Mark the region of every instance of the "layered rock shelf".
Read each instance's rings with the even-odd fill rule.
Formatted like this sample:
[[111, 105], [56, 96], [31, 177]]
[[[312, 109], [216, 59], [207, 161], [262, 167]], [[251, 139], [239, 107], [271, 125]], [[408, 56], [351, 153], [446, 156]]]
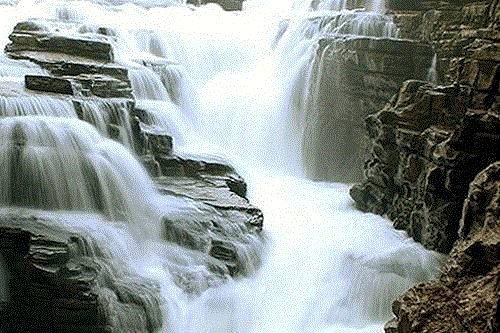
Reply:
[[403, 37], [431, 44], [436, 54], [428, 78], [431, 82], [407, 81], [389, 103], [378, 112], [366, 118], [366, 126], [370, 139], [370, 156], [364, 163], [364, 180], [351, 188], [351, 195], [361, 210], [387, 216], [397, 228], [406, 230], [410, 236], [430, 249], [449, 254], [449, 259], [438, 279], [413, 287], [393, 304], [394, 319], [387, 323], [385, 330], [392, 333], [413, 332], [497, 332], [499, 328], [497, 277], [498, 273], [497, 246], [499, 221], [497, 211], [500, 150], [499, 74], [498, 20], [500, 7], [497, 1], [423, 1], [410, 4], [392, 0], [388, 6], [395, 11], [391, 13]]
[[498, 277], [500, 273], [499, 254], [500, 219], [498, 218], [500, 211], [500, 163], [496, 162], [480, 172], [471, 184], [460, 221], [460, 237], [452, 251], [440, 277], [433, 281], [413, 287], [392, 305], [396, 318], [385, 325], [386, 333], [413, 332], [498, 332], [500, 325], [498, 287]]
[[0, 329], [9, 332], [153, 332], [161, 328], [162, 322], [160, 287], [157, 283], [139, 276], [132, 271], [118, 258], [112, 257], [104, 244], [99, 244], [91, 235], [70, 227], [69, 219], [94, 219], [99, 222], [99, 217], [92, 216], [49, 214], [34, 211], [26, 212], [19, 213], [2, 212], [0, 216], [0, 253], [8, 273], [8, 287], [9, 301], [0, 304]]
[[[146, 110], [137, 107], [129, 77], [129, 68], [114, 62], [112, 43], [106, 27], [98, 28], [99, 34], [77, 33], [65, 34], [54, 29], [51, 22], [26, 21], [16, 25], [4, 52], [27, 72], [22, 83], [3, 82], [0, 87], [0, 117], [33, 115], [75, 117], [95, 125], [103, 136], [121, 142], [135, 152], [152, 177], [158, 194], [184, 204], [174, 209], [166, 209], [160, 221], [151, 221], [161, 226], [162, 245], [157, 250], [165, 257], [164, 267], [172, 277], [172, 282], [186, 293], [195, 296], [210, 288], [226, 283], [232, 277], [249, 276], [260, 266], [263, 243], [261, 235], [264, 214], [246, 200], [246, 183], [225, 160], [178, 153], [168, 128], [163, 128], [151, 123]], [[29, 207], [0, 211], [0, 270], [8, 277], [7, 286], [0, 286], [0, 332], [155, 332], [165, 324], [161, 307], [165, 304], [158, 283], [140, 276], [126, 261], [119, 258], [96, 235], [73, 226], [76, 220], [104, 225], [109, 222], [96, 213], [45, 212]], [[177, 102], [181, 76], [169, 81], [165, 68], [179, 65], [171, 63], [156, 63], [137, 59], [138, 67], [144, 65], [160, 73], [172, 101]], [[39, 68], [31, 73], [27, 61]]]

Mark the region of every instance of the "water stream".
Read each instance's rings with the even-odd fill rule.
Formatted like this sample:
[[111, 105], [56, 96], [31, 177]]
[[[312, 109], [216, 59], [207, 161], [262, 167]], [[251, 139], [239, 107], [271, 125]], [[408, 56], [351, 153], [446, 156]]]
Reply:
[[[429, 279], [439, 271], [444, 257], [427, 250], [391, 227], [390, 222], [378, 216], [357, 211], [348, 195], [349, 185], [312, 182], [304, 179], [301, 146], [306, 117], [308, 85], [311, 64], [320, 36], [364, 35], [397, 38], [397, 30], [389, 19], [381, 14], [384, 9], [382, 1], [371, 3], [372, 12], [343, 10], [343, 1], [320, 2], [313, 12], [307, 2], [246, 0], [243, 12], [229, 13], [212, 4], [200, 8], [139, 6], [131, 3], [113, 5], [107, 2], [21, 0], [17, 6], [3, 6], [2, 42], [17, 21], [32, 17], [69, 22], [81, 22], [79, 32], [107, 31], [111, 35], [117, 60], [129, 68], [138, 107], [148, 114], [150, 125], [168, 129], [179, 152], [223, 156], [248, 180], [250, 201], [264, 211], [266, 243], [263, 266], [252, 277], [227, 282], [194, 298], [185, 294], [174, 284], [165, 264], [169, 256], [177, 256], [186, 262], [195, 262], [189, 255], [159, 239], [159, 225], [154, 225], [152, 216], [181, 209], [190, 203], [162, 198], [152, 190], [151, 181], [126, 148], [107, 138], [103, 116], [98, 116], [104, 105], [87, 105], [89, 124], [76, 120], [73, 103], [55, 98], [0, 99], [0, 164], [2, 171], [0, 205], [50, 210], [75, 210], [101, 214], [111, 221], [136, 221], [136, 225], [99, 230], [123, 245], [122, 252], [136, 272], [160, 281], [165, 299], [163, 331], [179, 333], [232, 332], [383, 332], [382, 325], [389, 318], [391, 301], [413, 284]], [[27, 64], [14, 77], [38, 71]], [[24, 167], [19, 170], [9, 169], [20, 158]], [[6, 293], [0, 282], [0, 298], [7, 298]], [[40, 195], [27, 195], [34, 189], [43, 190]], [[92, 220], [97, 225], [106, 223], [101, 217]], [[125, 133], [122, 142], [127, 145], [129, 135]], [[92, 226], [80, 226], [92, 234]], [[21, 149], [28, 152], [21, 156], [15, 152]], [[53, 202], [44, 201], [44, 197], [56, 198]], [[24, 186], [21, 192], [11, 186]]]

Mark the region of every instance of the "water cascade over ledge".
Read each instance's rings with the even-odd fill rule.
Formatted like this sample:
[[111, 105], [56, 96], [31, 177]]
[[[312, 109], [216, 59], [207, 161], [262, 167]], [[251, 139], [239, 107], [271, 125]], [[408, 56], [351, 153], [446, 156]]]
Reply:
[[[107, 59], [85, 60], [96, 76], [59, 76], [79, 89], [90, 81], [109, 84], [124, 83], [125, 98], [99, 96], [100, 91], [85, 88], [72, 96], [27, 92], [19, 79], [26, 74], [42, 76], [67, 70], [51, 57], [41, 59], [47, 71], [27, 63], [0, 59], [0, 64], [16, 68], [6, 74], [0, 70], [0, 81], [15, 78], [22, 92], [0, 95], [0, 214], [20, 216], [11, 223], [40, 219], [48, 230], [79, 234], [97, 249], [86, 254], [107, 264], [106, 287], [130, 302], [130, 310], [158, 302], [162, 313], [149, 316], [143, 326], [173, 333], [224, 332], [380, 332], [390, 313], [391, 302], [409, 287], [437, 275], [444, 259], [442, 255], [424, 249], [381, 217], [356, 211], [347, 195], [348, 185], [306, 180], [321, 153], [314, 124], [321, 116], [312, 112], [324, 86], [315, 85], [326, 67], [319, 66], [332, 58], [331, 72], [343, 72], [343, 63], [335, 61], [335, 57], [358, 64], [365, 60], [349, 44], [375, 45], [397, 43], [398, 31], [390, 18], [383, 15], [383, 3], [376, 1], [365, 9], [347, 10], [343, 1], [322, 1], [310, 3], [272, 3], [256, 0], [247, 0], [242, 12], [230, 13], [213, 4], [195, 8], [182, 5], [156, 7], [154, 3], [96, 1], [22, 1], [16, 6], [2, 5], [11, 16], [13, 7], [20, 9], [15, 18], [21, 21], [29, 18], [57, 34], [82, 34], [113, 45]], [[261, 235], [259, 223], [227, 223], [253, 211], [241, 197], [238, 179], [228, 183], [238, 209], [231, 210], [210, 197], [200, 204], [206, 182], [219, 187], [222, 171], [210, 178], [197, 174], [189, 181], [182, 180], [187, 173], [222, 165], [222, 159], [247, 179], [249, 200], [263, 211], [266, 221]], [[180, 179], [155, 177], [153, 181], [139, 161], [152, 155], [172, 167], [184, 162]], [[0, 254], [0, 305], [12, 299], [8, 289], [11, 277], [4, 259]], [[127, 298], [128, 269], [140, 277], [132, 285], [145, 287], [146, 300]], [[155, 139], [171, 137], [176, 158], [168, 159], [166, 152], [151, 148]], [[11, 46], [10, 53], [30, 59], [38, 50], [22, 53]], [[127, 69], [127, 80], [121, 81], [121, 71], [111, 67], [115, 64]], [[368, 61], [369, 70], [376, 73], [383, 65]], [[200, 191], [182, 193], [186, 181]], [[80, 55], [66, 53], [69, 64]], [[340, 128], [326, 134], [333, 137], [344, 131]], [[161, 297], [147, 298], [158, 289]], [[333, 54], [327, 61], [317, 55]], [[138, 138], [138, 130], [151, 135]], [[370, 82], [378, 80], [376, 76], [366, 76]], [[172, 148], [162, 141], [164, 151]], [[387, 96], [378, 95], [378, 104]], [[48, 33], [42, 29], [33, 35]]]

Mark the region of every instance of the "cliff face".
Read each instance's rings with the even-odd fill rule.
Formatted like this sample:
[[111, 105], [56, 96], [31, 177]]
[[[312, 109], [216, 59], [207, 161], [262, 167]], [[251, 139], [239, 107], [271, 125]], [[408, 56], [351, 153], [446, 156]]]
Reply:
[[[398, 90], [406, 79], [425, 79], [432, 60], [432, 50], [429, 45], [409, 40], [400, 40], [392, 38], [367, 36], [351, 37], [339, 36], [321, 39], [313, 62], [309, 104], [303, 147], [304, 160], [308, 162], [305, 166], [309, 179], [351, 182], [362, 180], [363, 161], [368, 157], [369, 143], [365, 134], [364, 118], [382, 108]], [[373, 35], [382, 36], [389, 25], [381, 20], [372, 24], [380, 29], [374, 29]]]
[[413, 287], [392, 305], [396, 318], [386, 324], [385, 330], [389, 333], [416, 332], [498, 332], [500, 327], [498, 278], [500, 271], [499, 251], [500, 219], [500, 163], [496, 162], [478, 174], [471, 184], [460, 222], [460, 238], [455, 245], [439, 279]]
[[382, 110], [366, 119], [366, 125], [370, 138], [370, 157], [364, 164], [364, 180], [351, 188], [351, 195], [361, 210], [388, 216], [397, 228], [406, 230], [409, 235], [430, 249], [450, 254], [449, 260], [438, 280], [414, 287], [395, 302], [393, 308], [396, 318], [385, 326], [388, 332], [496, 332], [498, 328], [497, 300], [499, 296], [496, 279], [498, 275], [496, 242], [500, 235], [498, 231], [499, 220], [496, 207], [498, 199], [498, 162], [500, 155], [499, 65], [500, 61], [499, 25], [500, 7], [498, 1], [481, 1], [417, 2], [411, 9], [393, 0], [393, 9], [405, 9], [392, 14], [404, 37], [431, 44], [436, 54], [430, 77], [434, 82], [408, 81]]
[[456, 239], [462, 204], [467, 194], [468, 185], [479, 171], [498, 159], [498, 128], [499, 50], [497, 21], [499, 8], [497, 2], [466, 2], [452, 3], [436, 10], [395, 13], [395, 20], [401, 27], [403, 34], [432, 44], [437, 55], [434, 61], [436, 66], [435, 77], [444, 86], [438, 86], [417, 81], [407, 82], [400, 91], [384, 109], [366, 120], [371, 142], [371, 156], [365, 164], [365, 181], [353, 187], [351, 194], [361, 210], [387, 215], [395, 222], [395, 226], [407, 230], [409, 234], [431, 249], [448, 253]]

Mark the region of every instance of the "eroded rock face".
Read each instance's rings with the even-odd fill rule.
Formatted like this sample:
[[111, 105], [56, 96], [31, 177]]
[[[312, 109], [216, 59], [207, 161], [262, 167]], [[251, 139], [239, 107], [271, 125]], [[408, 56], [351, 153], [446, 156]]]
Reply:
[[26, 88], [34, 91], [55, 93], [76, 96], [109, 98], [113, 97], [132, 98], [132, 91], [130, 82], [127, 76], [127, 69], [112, 63], [114, 59], [111, 43], [108, 36], [101, 34], [58, 32], [47, 23], [35, 21], [25, 21], [17, 24], [8, 38], [12, 41], [5, 47], [5, 53], [11, 58], [28, 60], [47, 70], [50, 75], [28, 75], [25, 80]]
[[25, 58], [25, 52], [44, 52], [63, 53], [67, 55], [81, 57], [98, 60], [104, 62], [113, 62], [113, 55], [111, 45], [105, 39], [101, 40], [87, 36], [81, 35], [75, 36], [58, 34], [54, 32], [50, 31], [49, 27], [42, 23], [30, 21], [17, 23], [9, 38], [12, 42], [6, 46], [5, 52], [13, 57], [20, 58]]
[[437, 87], [421, 81], [407, 81], [399, 93], [385, 108], [375, 115], [367, 117], [367, 126], [372, 142], [371, 157], [365, 164], [365, 180], [352, 188], [350, 192], [359, 209], [387, 216], [393, 221], [396, 228], [405, 229], [409, 235], [430, 249], [448, 253], [458, 236], [458, 223], [469, 184], [480, 170], [500, 158], [498, 143], [498, 113], [492, 109], [488, 111], [471, 109], [469, 106], [477, 92], [466, 87], [452, 86], [441, 86]]
[[433, 54], [430, 46], [416, 42], [386, 38], [362, 37], [350, 37], [348, 38], [327, 38], [320, 40], [312, 71], [313, 75], [310, 90], [311, 98], [303, 150], [307, 162], [306, 169], [309, 177], [318, 180], [331, 180], [347, 182], [362, 180], [363, 161], [368, 157], [368, 140], [365, 134], [364, 118], [380, 110], [398, 90], [404, 81], [411, 78], [425, 79]]
[[449, 260], [438, 280], [415, 286], [394, 303], [393, 308], [396, 318], [386, 325], [385, 332], [497, 332], [499, 328], [497, 277], [499, 270], [497, 257], [498, 223], [497, 207], [499, 179], [499, 91], [498, 12], [498, 1], [428, 1], [416, 2], [412, 8], [401, 8], [409, 11], [392, 13], [403, 37], [430, 43], [436, 51], [435, 68], [431, 68], [428, 79], [443, 86], [416, 81], [406, 82], [401, 90], [383, 110], [365, 120], [371, 142], [371, 156], [364, 166], [365, 180], [351, 189], [351, 195], [360, 209], [388, 216], [397, 228], [405, 229], [414, 239], [421, 242], [428, 248], [449, 254]]
[[448, 261], [440, 278], [434, 281], [415, 286], [394, 303], [393, 310], [396, 317], [386, 325], [386, 332], [473, 332], [498, 332], [500, 321], [498, 314], [498, 277], [500, 273], [500, 262], [499, 258], [500, 242], [500, 162], [495, 162], [480, 172], [471, 184], [460, 221], [460, 238], [452, 250]]
[[497, 19], [499, 8], [497, 2], [451, 1], [447, 3], [422, 3], [411, 11], [394, 13], [394, 21], [400, 28], [402, 36], [430, 43], [436, 52], [435, 67], [430, 69], [428, 78], [446, 84], [441, 87], [428, 85], [422, 82], [407, 82], [390, 104], [376, 115], [367, 118], [367, 126], [371, 141], [371, 157], [364, 164], [365, 181], [351, 190], [351, 194], [360, 209], [387, 215], [397, 227], [407, 230], [411, 236], [429, 248], [448, 253], [458, 235], [458, 222], [468, 186], [478, 172], [498, 159], [498, 103], [499, 81], [498, 69], [500, 62], [497, 41], [498, 30]]
[[[121, 142], [135, 151], [154, 178], [158, 191], [164, 196], [178, 199], [179, 205], [156, 222], [161, 225], [163, 241], [155, 242], [150, 250], [164, 260], [162, 268], [168, 272], [176, 286], [193, 297], [225, 283], [232, 277], [249, 276], [260, 266], [263, 244], [262, 235], [263, 213], [246, 200], [246, 183], [227, 162], [214, 158], [186, 155], [175, 151], [175, 144], [168, 128], [154, 127], [136, 107], [127, 68], [112, 62], [112, 54], [103, 54], [114, 32], [98, 27], [85, 26], [77, 30], [88, 35], [59, 36], [42, 23], [29, 21], [18, 24], [11, 35], [11, 44], [6, 50], [11, 62], [38, 64], [43, 70], [22, 72], [25, 84], [9, 88], [9, 82], [0, 82], [0, 117], [37, 115], [78, 118], [94, 125], [102, 135]], [[28, 326], [32, 332], [154, 332], [162, 326], [160, 285], [134, 273], [120, 255], [107, 253], [106, 246], [100, 246], [93, 233], [67, 227], [67, 215], [37, 211], [33, 213], [0, 214], [0, 274], [8, 273], [9, 279], [7, 287], [0, 284], [0, 331], [25, 332]], [[182, 104], [179, 88], [182, 72], [175, 64], [142, 62], [160, 75], [173, 101]], [[26, 140], [20, 131], [13, 139], [15, 148], [21, 153]], [[92, 213], [85, 222], [92, 224]]]
[[178, 212], [172, 212], [164, 216], [164, 236], [166, 240], [173, 242], [189, 249], [200, 251], [221, 262], [232, 276], [251, 275], [260, 266], [262, 253], [262, 241], [260, 235], [263, 223], [263, 215], [260, 210], [249, 204], [248, 200], [231, 191], [222, 177], [206, 176], [202, 179], [169, 177], [158, 178], [157, 181], [160, 192], [195, 201], [195, 208], [188, 211]]
[[242, 10], [244, 0], [189, 0], [185, 3], [190, 4], [197, 6], [213, 3], [218, 5], [227, 11], [237, 11]]
[[93, 238], [84, 232], [65, 226], [61, 221], [68, 217], [57, 216], [56, 219], [34, 213], [30, 216], [2, 212], [0, 219], [0, 252], [9, 275], [8, 284], [9, 300], [0, 307], [0, 329], [10, 332], [23, 332], [27, 330], [34, 332], [92, 331], [99, 332], [155, 332], [162, 324], [162, 315], [160, 308], [162, 301], [159, 285], [155, 282], [136, 275], [119, 258], [114, 258]]

